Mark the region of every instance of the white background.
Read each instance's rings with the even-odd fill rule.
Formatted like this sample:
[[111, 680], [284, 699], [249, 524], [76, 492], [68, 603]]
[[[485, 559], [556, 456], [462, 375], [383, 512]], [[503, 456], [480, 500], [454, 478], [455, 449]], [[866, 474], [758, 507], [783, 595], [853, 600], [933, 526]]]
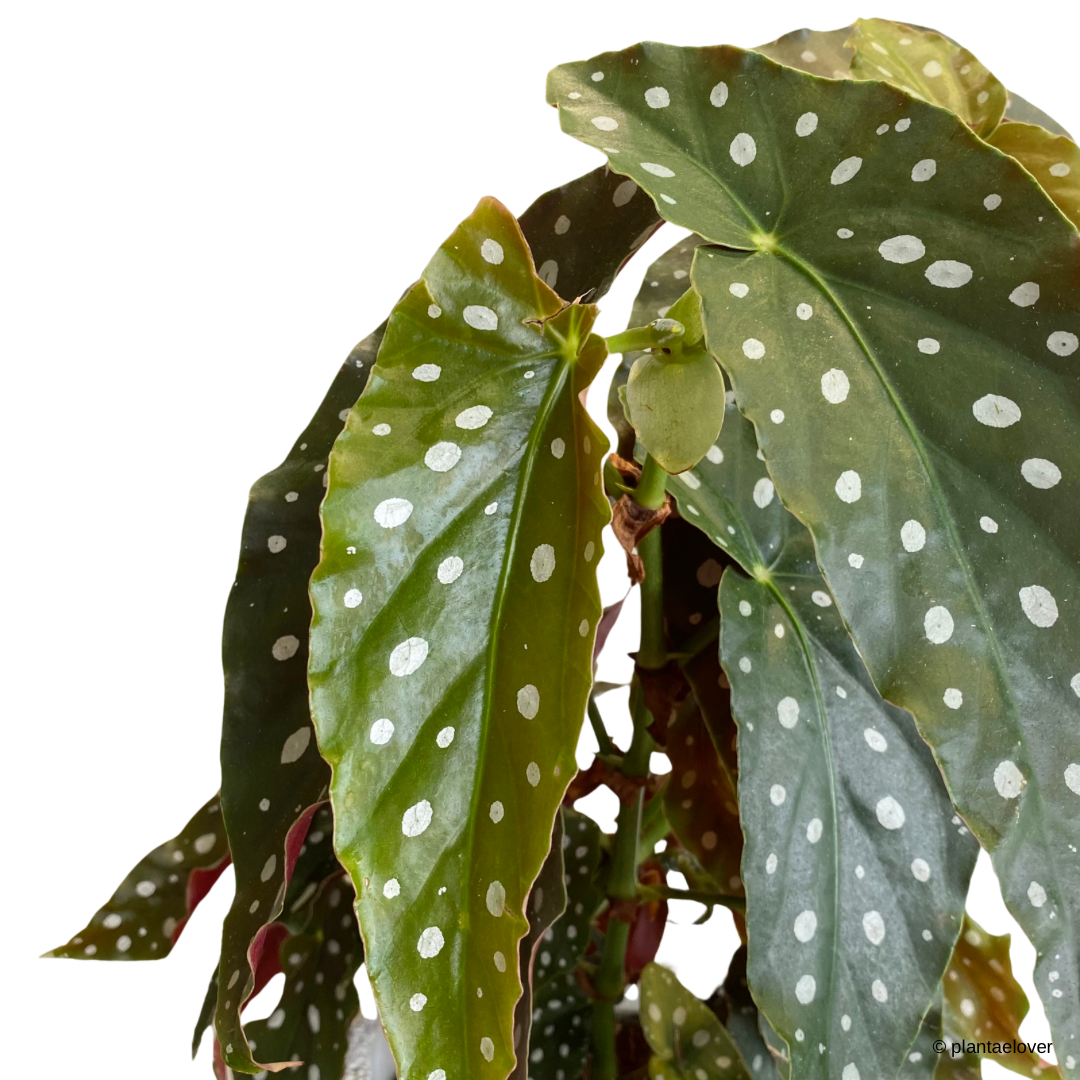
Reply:
[[[212, 969], [232, 883], [224, 879], [196, 915], [172, 959], [154, 965], [70, 963], [34, 959], [78, 930], [137, 859], [176, 831], [218, 785], [217, 748], [221, 708], [220, 621], [234, 570], [247, 488], [284, 456], [352, 345], [378, 324], [454, 225], [487, 193], [520, 213], [536, 195], [600, 164], [597, 154], [563, 135], [543, 93], [549, 67], [648, 38], [683, 44], [758, 44], [808, 23], [827, 30], [872, 13], [931, 24], [963, 41], [1009, 85], [1080, 131], [1080, 105], [1069, 58], [1080, 35], [1080, 8], [1037, 3], [1007, 7], [937, 0], [874, 13], [846, 3], [477, 3], [134, 3], [33, 1], [5, 5], [0, 66], [2, 426], [4, 472], [3, 760], [8, 820], [4, 902], [5, 1072], [9, 1075], [111, 1077], [208, 1078], [207, 1048], [188, 1064], [189, 1034]], [[702, 945], [687, 951], [688, 931], [672, 929], [663, 954], [695, 990], [706, 993], [720, 976], [733, 942], [729, 923], [717, 917]], [[601, 332], [621, 330], [647, 264], [679, 236], [668, 226], [635, 259], [606, 301]], [[971, 909], [991, 931], [1010, 927], [989, 871], [979, 869]], [[620, 555], [603, 566], [607, 600], [625, 588]], [[637, 643], [629, 616], [608, 649], [624, 653]], [[611, 371], [605, 370], [592, 397], [600, 415]], [[1018, 943], [1014, 957], [1030, 974], [1031, 948]], [[1036, 1004], [1024, 1033], [1046, 1031]]]

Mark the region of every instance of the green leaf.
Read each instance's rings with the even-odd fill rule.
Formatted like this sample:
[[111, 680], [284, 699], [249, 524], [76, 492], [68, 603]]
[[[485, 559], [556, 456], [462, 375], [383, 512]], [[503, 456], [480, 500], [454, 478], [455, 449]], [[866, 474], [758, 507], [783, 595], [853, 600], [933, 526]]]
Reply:
[[[778, 62], [810, 74], [839, 79], [852, 77], [851, 64], [855, 51], [848, 43], [856, 27], [849, 26], [833, 31], [815, 31], [804, 29], [792, 32], [771, 43], [757, 47], [756, 51]], [[1057, 134], [1069, 135], [1067, 131], [1050, 116], [1013, 91], [1007, 91], [1007, 103], [1004, 114], [1005, 119], [1040, 125]], [[924, 27], [910, 27], [918, 34], [926, 34], [941, 38], [954, 48], [961, 48], [946, 36]]]
[[775, 41], [756, 47], [756, 51], [779, 63], [822, 77], [837, 79], [850, 78], [850, 65], [855, 52], [848, 42], [854, 27], [850, 26], [831, 31], [797, 30], [784, 35]]
[[346, 1034], [360, 1007], [353, 979], [363, 959], [363, 949], [352, 907], [353, 892], [345, 876], [323, 883], [304, 933], [288, 936], [279, 947], [280, 966], [286, 977], [279, 1005], [267, 1019], [250, 1023], [246, 1028], [250, 1044], [259, 1056], [271, 1061], [302, 1062], [306, 1080], [338, 1080], [342, 1074], [347, 1044]]
[[1063, 214], [1076, 226], [1080, 226], [1080, 148], [1064, 134], [1054, 134], [1037, 124], [1015, 123], [1002, 124], [989, 138], [990, 144], [1014, 158], [1032, 174]]
[[134, 867], [104, 906], [100, 908], [88, 925], [64, 945], [44, 954], [48, 957], [105, 960], [159, 960], [170, 953], [192, 912], [230, 862], [229, 846], [221, 821], [219, 796], [215, 796], [200, 809], [177, 836], [152, 851]]
[[851, 65], [851, 78], [886, 80], [910, 94], [954, 112], [978, 134], [985, 138], [999, 125], [1006, 107], [1007, 95], [1005, 88], [973, 54], [940, 34], [884, 19], [859, 19], [848, 43], [855, 50]]
[[536, 953], [533, 969], [534, 997], [527, 1069], [530, 1080], [573, 1080], [581, 1074], [591, 1041], [592, 1000], [586, 995], [576, 976], [576, 970], [589, 943], [592, 920], [605, 897], [594, 883], [600, 859], [600, 829], [591, 819], [568, 808], [563, 808], [564, 831], [561, 844], [565, 860], [566, 908], [558, 921], [545, 933]]
[[352, 350], [315, 415], [282, 464], [253, 485], [244, 524], [239, 565], [226, 610], [223, 639], [225, 698], [221, 752], [223, 812], [236, 870], [236, 895], [224, 923], [219, 971], [229, 974], [220, 984], [214, 1023], [225, 1064], [236, 1071], [255, 1072], [259, 1067], [249, 1053], [240, 1020], [241, 1008], [254, 990], [254, 976], [268, 928], [281, 914], [289, 877], [317, 804], [326, 798], [331, 773], [317, 750], [309, 717], [306, 672], [308, 629], [311, 613], [306, 584], [318, 560], [321, 531], [317, 510], [325, 492], [326, 458], [347, 412], [365, 385], [384, 332], [382, 326]]
[[[487, 198], [447, 242], [391, 316], [373, 383], [354, 409], [332, 455], [330, 488], [323, 509], [323, 558], [313, 579], [311, 692], [321, 749], [334, 768], [336, 849], [355, 880], [373, 987], [402, 1078], [423, 1077], [452, 1065], [480, 1075], [512, 1069], [512, 1010], [521, 990], [514, 960], [525, 930], [524, 902], [549, 848], [551, 823], [575, 767], [574, 750], [590, 687], [592, 637], [601, 612], [594, 570], [608, 507], [599, 481], [606, 441], [578, 400], [604, 359], [603, 341], [589, 332], [596, 308], [564, 305], [537, 276], [518, 224], [500, 204]], [[409, 1005], [419, 993], [427, 999], [422, 1011]]]
[[739, 727], [740, 809], [746, 841], [742, 870], [746, 887], [750, 982], [758, 1003], [789, 1047], [794, 1076], [837, 1076], [852, 1063], [862, 1076], [895, 1073], [937, 989], [959, 931], [966, 891], [977, 849], [966, 830], [948, 825], [952, 811], [932, 757], [906, 715], [878, 697], [848, 637], [816, 566], [809, 534], [779, 506], [756, 455], [753, 430], [733, 408], [721, 438], [722, 461], [701, 466], [696, 490], [669, 485], [684, 508], [696, 506], [703, 529], [732, 538], [732, 551], [754, 579], [727, 570], [720, 588], [722, 658]]
[[709, 1007], [680, 984], [674, 974], [656, 963], [647, 966], [642, 975], [640, 988], [641, 1024], [653, 1054], [649, 1064], [649, 1074], [652, 1080], [750, 1080], [751, 1076], [734, 1041]]
[[[1080, 741], [1077, 736], [1080, 641], [1069, 613], [1080, 601], [1080, 386], [1076, 232], [1018, 164], [982, 143], [955, 117], [883, 84], [820, 81], [735, 49], [684, 50], [652, 45], [555, 71], [549, 83], [565, 127], [589, 142], [602, 142], [592, 118], [605, 116], [620, 127], [601, 134], [623, 168], [660, 200], [666, 216], [733, 250], [699, 249], [692, 277], [704, 301], [709, 345], [730, 373], [741, 410], [754, 422], [772, 481], [784, 502], [813, 532], [819, 561], [878, 688], [910, 711], [937, 754], [956, 806], [993, 858], [1007, 905], [1037, 947], [1036, 985], [1047, 988], [1050, 968], [1070, 973], [1045, 1001], [1060, 1054], [1080, 1058], [1080, 989], [1076, 929], [1080, 921], [1080, 793]], [[643, 91], [662, 85], [670, 107], [651, 110]], [[928, 181], [912, 182], [914, 166], [933, 158], [937, 173]], [[724, 108], [708, 103], [721, 82], [729, 88]], [[642, 161], [675, 175], [658, 178]]]
[[[751, 981], [759, 1004], [789, 1046], [795, 1075], [837, 1075], [852, 1062], [865, 1075], [897, 1069], [935, 993], [958, 933], [976, 845], [948, 824], [952, 811], [931, 755], [902, 711], [887, 705], [872, 688], [816, 567], [809, 533], [779, 502], [758, 451], [754, 431], [733, 405], [715, 448], [697, 469], [668, 480], [681, 514], [740, 564], [753, 580], [726, 571], [721, 586], [721, 645], [740, 730], [740, 791], [747, 844], [742, 868], [747, 886]], [[884, 828], [877, 805], [892, 784], [908, 819], [901, 830]], [[693, 257], [686, 248], [667, 253], [647, 276], [669, 276]], [[676, 765], [668, 792], [668, 816], [674, 826], [683, 804], [676, 799], [680, 769]], [[803, 1003], [794, 986], [806, 974], [814, 979], [813, 1001]], [[875, 979], [889, 991], [888, 1021], [872, 992]], [[698, 669], [693, 685], [702, 696], [717, 680]], [[705, 581], [713, 581], [722, 567], [718, 558], [698, 568]], [[687, 800], [686, 814], [704, 814], [698, 800]], [[668, 753], [676, 763], [678, 739], [669, 739]], [[784, 783], [778, 773], [785, 768], [799, 783]], [[933, 926], [931, 943], [924, 942], [922, 931]], [[816, 1011], [821, 1019], [816, 1031], [809, 1019]]]

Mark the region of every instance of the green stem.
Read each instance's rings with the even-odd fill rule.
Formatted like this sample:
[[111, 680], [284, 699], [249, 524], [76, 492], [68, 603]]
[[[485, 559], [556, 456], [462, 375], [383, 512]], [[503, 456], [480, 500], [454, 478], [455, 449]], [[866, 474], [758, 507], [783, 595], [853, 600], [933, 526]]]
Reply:
[[[667, 662], [667, 649], [664, 637], [662, 549], [660, 528], [656, 527], [639, 542], [637, 548], [646, 574], [641, 584], [641, 637], [636, 664], [646, 669], [659, 669]], [[666, 496], [667, 473], [647, 454], [640, 480], [632, 498], [640, 505], [653, 510], [663, 507]]]
[[599, 747], [599, 754], [607, 756], [616, 755], [617, 751], [608, 734], [594, 697], [590, 696], [587, 708], [588, 716]]
[[655, 348], [669, 347], [680, 340], [685, 335], [685, 326], [673, 319], [658, 319], [646, 326], [629, 329], [606, 339], [607, 351], [612, 354], [644, 351]]

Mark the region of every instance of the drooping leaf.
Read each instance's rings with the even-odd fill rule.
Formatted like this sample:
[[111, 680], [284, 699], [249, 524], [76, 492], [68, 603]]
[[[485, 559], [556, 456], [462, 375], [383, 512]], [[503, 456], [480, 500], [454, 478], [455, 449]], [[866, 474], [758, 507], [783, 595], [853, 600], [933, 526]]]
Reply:
[[563, 813], [557, 813], [548, 854], [532, 887], [525, 909], [529, 929], [518, 946], [518, 969], [522, 975], [523, 992], [515, 1007], [513, 1029], [516, 1064], [509, 1080], [528, 1080], [528, 1053], [532, 1031], [535, 958], [542, 938], [554, 923], [565, 911], [567, 903], [567, 892], [564, 877], [564, 830]]
[[134, 867], [115, 892], [84, 929], [65, 945], [44, 954], [48, 957], [107, 960], [156, 960], [168, 955], [197, 905], [230, 862], [229, 846], [221, 821], [220, 798], [216, 795], [200, 809], [177, 836], [152, 851]]
[[773, 1058], [762, 1036], [759, 1026], [759, 1012], [750, 993], [746, 975], [746, 945], [741, 945], [732, 958], [719, 997], [724, 1010], [721, 1014], [724, 1025], [740, 1052], [754, 1080], [778, 1080]]
[[[952, 1038], [975, 1044], [984, 1043], [1016, 1044], [1026, 1042], [1020, 1037], [1019, 1028], [1028, 1011], [1027, 997], [1013, 976], [1009, 953], [1010, 935], [992, 935], [967, 916], [944, 982], [944, 1028]], [[1013, 1071], [1036, 1080], [1041, 1076], [1054, 1076], [1058, 1071], [1045, 1060], [1032, 1044], [1025, 1044], [1025, 1051], [1010, 1049], [1005, 1053], [975, 1051], [975, 1057], [988, 1058]], [[1053, 971], [1049, 977], [1051, 988], [1061, 980], [1060, 970], [1055, 979]]]
[[721, 585], [721, 648], [739, 727], [740, 807], [746, 842], [742, 871], [747, 890], [750, 979], [758, 1003], [789, 1046], [794, 1076], [838, 1075], [851, 1063], [865, 1075], [896, 1072], [935, 992], [959, 931], [967, 885], [977, 850], [969, 835], [950, 824], [952, 811], [932, 757], [906, 714], [886, 704], [872, 688], [816, 567], [809, 535], [778, 503], [757, 454], [753, 431], [732, 406], [731, 432], [721, 434], [722, 462], [706, 462], [694, 473], [701, 486], [674, 490], [682, 509], [697, 508], [702, 527], [728, 542], [751, 578], [727, 571]]
[[[733, 406], [712, 454], [698, 468], [668, 481], [682, 514], [726, 549], [754, 579], [726, 573], [721, 586], [723, 657], [741, 727], [739, 756], [746, 849], [742, 870], [747, 880], [751, 983], [766, 1014], [789, 1045], [795, 1075], [837, 1075], [847, 1064], [882, 1073], [898, 1068], [934, 994], [956, 938], [976, 849], [969, 836], [954, 835], [950, 807], [931, 755], [904, 714], [879, 699], [856, 655], [815, 565], [809, 534], [780, 504], [758, 454], [753, 429]], [[681, 760], [673, 770], [667, 813], [674, 826], [680, 812], [699, 816], [717, 800], [677, 800]], [[897, 800], [884, 792], [890, 783], [917, 807], [888, 816]], [[894, 843], [881, 815], [903, 829], [903, 845]], [[668, 753], [676, 763], [679, 740], [669, 740]], [[785, 814], [788, 787], [795, 805]], [[793, 781], [778, 783], [784, 767]]]
[[1039, 125], [1013, 122], [1001, 125], [989, 138], [990, 144], [1014, 158], [1032, 174], [1063, 214], [1075, 225], [1080, 227], [1080, 148], [1064, 134], [1054, 134]]
[[[255, 485], [245, 526], [240, 571], [226, 616], [225, 655], [227, 694], [222, 752], [227, 826], [240, 840], [237, 897], [226, 924], [222, 965], [233, 971], [279, 907], [280, 896], [269, 891], [279, 880], [287, 831], [326, 790], [330, 774], [311, 742], [307, 714], [305, 661], [310, 610], [306, 584], [316, 564], [321, 527], [317, 514], [326, 474], [322, 467], [351, 407], [364, 386], [381, 341], [385, 325], [353, 350], [316, 414], [284, 464]], [[522, 217], [525, 236], [563, 296], [571, 300], [582, 291], [599, 298], [621, 266], [660, 223], [648, 197], [604, 166], [540, 197]], [[228, 1060], [235, 1069], [255, 1067], [243, 1051], [238, 1012], [234, 1008], [219, 1031], [234, 1049]], [[279, 624], [282, 633], [273, 637], [268, 656], [264, 645], [268, 626]], [[265, 883], [262, 877], [273, 858], [275, 871]], [[262, 894], [275, 897], [268, 906]]]
[[528, 1074], [531, 1080], [574, 1080], [581, 1075], [591, 1039], [592, 1002], [578, 981], [576, 970], [589, 944], [591, 923], [604, 897], [594, 882], [600, 859], [600, 829], [591, 819], [568, 808], [562, 810], [564, 829], [562, 843], [565, 865], [566, 908], [563, 914], [544, 934], [537, 951], [533, 969], [533, 1010], [528, 1059]]
[[347, 1032], [359, 1010], [359, 1000], [353, 979], [363, 959], [363, 950], [352, 905], [353, 892], [345, 876], [323, 884], [304, 933], [288, 936], [279, 946], [280, 967], [286, 976], [279, 1005], [267, 1019], [249, 1023], [246, 1029], [250, 1045], [260, 1057], [272, 1061], [302, 1062], [305, 1080], [341, 1080], [347, 1044]]
[[851, 66], [851, 78], [885, 80], [898, 86], [910, 94], [954, 112], [979, 135], [985, 138], [998, 126], [1006, 108], [1007, 96], [1005, 88], [974, 55], [941, 34], [884, 19], [860, 19], [855, 24], [848, 43], [854, 50]]
[[[1075, 928], [1080, 922], [1080, 802], [1080, 740], [1077, 727], [1080, 643], [1070, 612], [1080, 601], [1080, 446], [1080, 267], [1077, 234], [1025, 171], [981, 142], [956, 118], [884, 84], [816, 80], [735, 49], [682, 50], [652, 45], [557, 70], [549, 83], [567, 130], [618, 151], [611, 159], [653, 193], [665, 215], [729, 249], [699, 249], [691, 276], [704, 299], [709, 345], [730, 373], [741, 410], [754, 422], [771, 477], [785, 503], [813, 532], [819, 561], [875, 682], [890, 699], [911, 710], [942, 765], [955, 804], [993, 858], [1007, 904], [1038, 950], [1037, 984], [1044, 987], [1050, 966], [1063, 971], [1060, 997], [1045, 1000], [1060, 1054], [1070, 1054], [1080, 1038], [1080, 983]], [[651, 109], [644, 92], [662, 86], [669, 106]], [[712, 107], [709, 124], [702, 129], [699, 110]], [[593, 83], [593, 70], [613, 75]]]
[[[564, 305], [537, 276], [517, 221], [495, 201], [487, 198], [450, 238], [391, 316], [373, 383], [352, 412], [332, 455], [330, 489], [323, 507], [324, 555], [313, 579], [312, 706], [323, 752], [334, 767], [336, 850], [354, 878], [373, 986], [403, 1080], [449, 1067], [508, 1072], [513, 1064], [512, 1015], [521, 988], [514, 960], [525, 930], [524, 902], [549, 848], [551, 823], [575, 767], [574, 749], [590, 686], [592, 637], [601, 611], [593, 570], [608, 506], [599, 482], [605, 441], [578, 399], [603, 361], [603, 341], [589, 333], [596, 308]], [[409, 1007], [418, 993], [427, 997], [423, 1011]]]
[[756, 47], [756, 51], [779, 63], [826, 78], [839, 79], [850, 77], [850, 66], [855, 50], [847, 43], [854, 27], [849, 26], [831, 31], [817, 31], [803, 28], [784, 35], [775, 41]]
[[652, 1080], [750, 1080], [751, 1076], [734, 1040], [707, 1005], [682, 986], [672, 972], [657, 964], [650, 964], [642, 975], [640, 992], [641, 1024], [653, 1054], [649, 1064], [649, 1074]]
[[213, 1019], [225, 1066], [250, 1073], [258, 1068], [247, 1047], [240, 1019], [241, 1009], [254, 990], [254, 979], [268, 929], [281, 913], [289, 876], [317, 804], [325, 799], [331, 774], [317, 750], [308, 711], [306, 672], [308, 629], [311, 613], [306, 584], [317, 561], [321, 531], [317, 509], [324, 495], [327, 455], [348, 411], [365, 385], [385, 329], [381, 327], [352, 350], [311, 421], [282, 464], [253, 485], [243, 529], [239, 567], [226, 610], [223, 638], [225, 697], [221, 751], [223, 812], [236, 866], [236, 894], [224, 925], [219, 969], [223, 974]]

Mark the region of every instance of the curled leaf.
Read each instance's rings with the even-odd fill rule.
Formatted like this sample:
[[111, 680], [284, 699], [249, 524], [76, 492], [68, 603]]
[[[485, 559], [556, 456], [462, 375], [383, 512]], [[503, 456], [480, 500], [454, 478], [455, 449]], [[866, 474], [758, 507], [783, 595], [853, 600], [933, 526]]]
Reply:
[[910, 94], [954, 112], [980, 136], [987, 137], [999, 124], [1006, 108], [1007, 96], [1005, 88], [974, 55], [941, 34], [884, 19], [859, 19], [847, 43], [854, 51], [850, 72], [852, 78], [882, 80], [893, 83]]

